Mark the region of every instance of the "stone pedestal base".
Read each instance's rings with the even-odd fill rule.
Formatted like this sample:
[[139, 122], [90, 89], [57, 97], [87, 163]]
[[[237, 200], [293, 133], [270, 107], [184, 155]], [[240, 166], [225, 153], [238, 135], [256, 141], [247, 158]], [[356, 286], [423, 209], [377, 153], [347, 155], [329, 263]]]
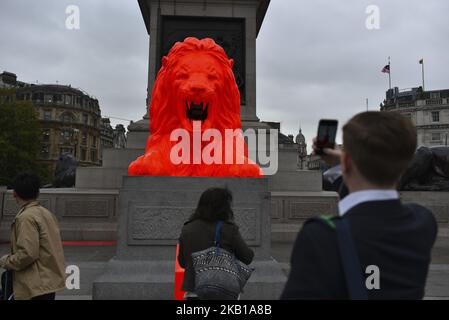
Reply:
[[[117, 227], [117, 212], [118, 190], [100, 190], [86, 189], [80, 190], [69, 188], [41, 188], [38, 200], [42, 206], [48, 209], [55, 215], [58, 220], [62, 238], [65, 241], [107, 241], [116, 239]], [[0, 198], [3, 198], [3, 204], [0, 208], [0, 241], [9, 241], [10, 237], [11, 224], [18, 212], [20, 208], [14, 199], [12, 189], [4, 193], [0, 190]]]
[[226, 187], [232, 191], [234, 197], [233, 208], [236, 222], [239, 226], [242, 236], [255, 253], [255, 257], [252, 266], [256, 269], [251, 278], [242, 297], [244, 299], [277, 299], [281, 294], [286, 278], [279, 264], [271, 257], [270, 196], [267, 179], [168, 177], [134, 177], [126, 176], [123, 180], [123, 185], [119, 195], [119, 223], [117, 253], [115, 258], [110, 261], [104, 274], [93, 283], [93, 299], [174, 299], [175, 249], [183, 224], [193, 212], [203, 191], [212, 187]]
[[[158, 261], [142, 261], [134, 260], [126, 261], [113, 259], [107, 265], [106, 273], [97, 279], [93, 285], [93, 299], [122, 300], [169, 300], [174, 299], [174, 259], [169, 261], [160, 260]], [[279, 264], [275, 260], [257, 261], [250, 265], [255, 269], [245, 288], [244, 292], [240, 298], [244, 300], [278, 300], [282, 291], [286, 278]], [[172, 250], [173, 258], [176, 250]]]

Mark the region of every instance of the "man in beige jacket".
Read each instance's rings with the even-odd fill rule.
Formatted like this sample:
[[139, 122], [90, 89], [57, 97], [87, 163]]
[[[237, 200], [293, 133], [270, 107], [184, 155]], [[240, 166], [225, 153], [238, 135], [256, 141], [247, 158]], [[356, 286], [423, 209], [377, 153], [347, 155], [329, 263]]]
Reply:
[[0, 257], [0, 267], [13, 271], [13, 291], [15, 300], [24, 300], [28, 299], [39, 300], [55, 300], [55, 292], [65, 288], [65, 261], [58, 223], [55, 216], [36, 201], [39, 194], [40, 180], [35, 174], [23, 173], [17, 176], [13, 184], [14, 190], [13, 194], [17, 202], [21, 207], [11, 226], [11, 254]]

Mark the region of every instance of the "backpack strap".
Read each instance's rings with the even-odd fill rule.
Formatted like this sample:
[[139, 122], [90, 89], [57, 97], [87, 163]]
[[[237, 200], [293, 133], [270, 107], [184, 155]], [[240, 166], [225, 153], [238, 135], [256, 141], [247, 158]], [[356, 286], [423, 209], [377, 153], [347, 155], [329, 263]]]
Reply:
[[362, 275], [362, 268], [353, 240], [350, 229], [350, 225], [348, 219], [346, 219], [329, 215], [322, 215], [311, 220], [320, 221], [324, 223], [332, 229], [336, 231], [337, 241], [340, 255], [344, 271], [347, 289], [351, 300], [368, 300], [367, 290], [365, 286], [365, 282]]
[[346, 283], [349, 294], [351, 300], [368, 300], [367, 290], [365, 286], [365, 282], [362, 275], [362, 268], [351, 234], [349, 220], [340, 218], [335, 220], [337, 235], [337, 239], [341, 258], [345, 275]]
[[322, 215], [317, 219], [319, 219], [329, 226], [330, 228], [335, 230], [336, 228], [336, 226], [333, 220], [331, 220], [335, 217], [331, 215]]

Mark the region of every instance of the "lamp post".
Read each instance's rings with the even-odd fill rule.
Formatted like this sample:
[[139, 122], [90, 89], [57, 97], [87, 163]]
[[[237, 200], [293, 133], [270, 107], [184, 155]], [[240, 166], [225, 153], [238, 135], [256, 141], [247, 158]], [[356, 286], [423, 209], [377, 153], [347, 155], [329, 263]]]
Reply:
[[79, 135], [79, 129], [75, 128], [73, 128], [72, 131], [72, 140], [74, 144], [74, 156], [76, 160], [77, 158], [77, 150]]

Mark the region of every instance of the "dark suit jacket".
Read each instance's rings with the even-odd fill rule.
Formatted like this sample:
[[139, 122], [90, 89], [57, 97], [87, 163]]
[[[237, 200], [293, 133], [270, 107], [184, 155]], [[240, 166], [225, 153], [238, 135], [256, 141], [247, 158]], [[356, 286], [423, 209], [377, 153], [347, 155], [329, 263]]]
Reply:
[[[369, 299], [422, 299], [431, 258], [431, 250], [436, 238], [437, 230], [437, 225], [432, 213], [427, 209], [418, 205], [405, 206], [398, 200], [366, 202], [359, 204], [348, 211], [342, 218], [350, 220], [351, 232], [362, 267], [363, 276], [365, 280], [371, 273], [365, 274], [366, 266], [375, 265], [380, 268], [380, 289], [374, 289], [368, 290]], [[305, 224], [296, 240], [291, 257], [291, 271], [281, 299], [349, 299], [336, 238], [336, 231], [324, 223], [315, 220]]]
[[[179, 252], [178, 261], [181, 267], [185, 268], [185, 274], [182, 289], [186, 291], [194, 292], [195, 284], [195, 276], [191, 258], [192, 253], [204, 250], [210, 247], [214, 246], [215, 232], [216, 223], [198, 219], [186, 222], [183, 227], [179, 240]], [[235, 254], [236, 258], [246, 264], [250, 264], [254, 255], [253, 251], [247, 246], [240, 233], [237, 225], [234, 222], [228, 221], [223, 224], [222, 229], [221, 247]]]

